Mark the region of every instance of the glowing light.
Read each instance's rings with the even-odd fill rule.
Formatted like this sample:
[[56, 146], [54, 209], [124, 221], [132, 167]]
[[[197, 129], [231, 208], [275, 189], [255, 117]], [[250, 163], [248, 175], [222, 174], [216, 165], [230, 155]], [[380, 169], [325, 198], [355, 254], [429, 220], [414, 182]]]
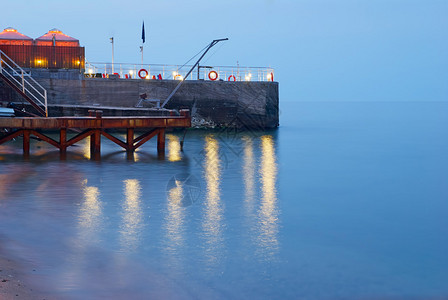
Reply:
[[175, 185], [168, 192], [168, 212], [166, 228], [168, 232], [168, 236], [171, 242], [171, 247], [182, 244], [183, 240], [182, 236], [183, 230], [183, 215], [184, 217], [183, 209], [181, 205], [183, 198], [183, 182], [175, 179]]
[[221, 174], [220, 169], [219, 146], [218, 141], [211, 135], [206, 137], [206, 143], [205, 147], [206, 155], [205, 167], [207, 184], [207, 192], [209, 203], [213, 204], [213, 206], [216, 206], [220, 200], [220, 178]]
[[135, 179], [124, 180], [125, 189], [124, 193], [126, 198], [122, 206], [123, 210], [123, 216], [122, 220], [123, 222], [120, 229], [121, 239], [121, 243], [122, 247], [128, 250], [134, 249], [138, 246], [140, 230], [141, 230], [143, 226], [142, 224], [143, 216], [141, 208], [141, 189], [140, 182]]
[[267, 75], [267, 79], [270, 80], [271, 80], [272, 76], [270, 73], [268, 74]]
[[169, 153], [168, 156], [168, 160], [173, 162], [178, 161], [179, 161], [182, 159], [181, 155], [180, 142], [178, 137], [174, 135], [170, 134], [167, 134], [166, 137], [169, 141], [168, 144], [168, 149]]
[[83, 185], [84, 185], [83, 192], [85, 200], [80, 210], [79, 223], [80, 227], [84, 229], [85, 238], [87, 239], [99, 228], [99, 224], [101, 219], [102, 211], [102, 205], [99, 199], [100, 194], [98, 187], [91, 186], [87, 186], [87, 180], [84, 180]]
[[41, 60], [37, 60], [37, 63], [40, 64], [43, 62]]
[[131, 75], [133, 75], [133, 70], [130, 70], [129, 73]]
[[243, 170], [245, 189], [245, 201], [248, 210], [250, 214], [252, 211], [255, 198], [255, 169], [256, 171], [254, 152], [253, 146], [253, 142], [252, 138], [247, 136], [243, 137], [244, 145], [244, 161]]
[[92, 74], [93, 72], [93, 70], [92, 69], [88, 69], [88, 73]]
[[277, 176], [277, 167], [275, 151], [273, 138], [269, 135], [261, 136], [261, 147], [262, 153], [260, 174], [262, 186], [262, 202], [259, 213], [260, 223], [260, 231], [259, 242], [265, 252], [266, 255], [271, 256], [275, 254], [278, 249], [278, 216], [276, 184]]
[[91, 159], [91, 155], [90, 150], [91, 152], [90, 145], [90, 140], [92, 137], [93, 136], [88, 136], [90, 137], [86, 138], [84, 143], [82, 147], [82, 155], [87, 159]]
[[223, 239], [222, 234], [223, 226], [222, 222], [223, 214], [223, 210], [220, 195], [221, 165], [221, 161], [219, 155], [219, 145], [217, 140], [211, 135], [205, 137], [205, 149], [204, 174], [206, 182], [206, 199], [203, 225], [203, 229], [207, 238], [206, 255], [210, 264], [214, 264], [219, 258], [222, 252], [218, 249], [222, 247]]

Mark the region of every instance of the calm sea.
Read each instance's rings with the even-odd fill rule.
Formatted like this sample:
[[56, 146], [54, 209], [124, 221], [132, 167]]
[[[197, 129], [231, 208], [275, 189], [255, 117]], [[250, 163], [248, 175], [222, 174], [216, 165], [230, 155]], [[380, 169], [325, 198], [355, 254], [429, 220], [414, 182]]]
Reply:
[[448, 102], [384, 102], [286, 103], [282, 104], [280, 129], [274, 131], [237, 133], [231, 130], [188, 131], [183, 152], [178, 148], [182, 133], [167, 134], [167, 155], [163, 160], [157, 157], [154, 142], [148, 143], [131, 158], [110, 142], [104, 141], [101, 161], [90, 161], [87, 142], [71, 148], [66, 161], [60, 161], [58, 152], [43, 142], [33, 141], [31, 158], [26, 162], [21, 155], [21, 139], [0, 146], [0, 246], [30, 274], [30, 279], [51, 299], [380, 299], [440, 299], [448, 296]]

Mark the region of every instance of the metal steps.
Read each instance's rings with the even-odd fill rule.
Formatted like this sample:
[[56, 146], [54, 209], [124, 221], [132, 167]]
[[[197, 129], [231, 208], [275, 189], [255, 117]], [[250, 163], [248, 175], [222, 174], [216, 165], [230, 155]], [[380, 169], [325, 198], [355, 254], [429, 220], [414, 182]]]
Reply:
[[28, 102], [32, 105], [37, 112], [43, 116], [48, 117], [47, 98], [47, 91], [36, 81], [2, 51], [0, 49], [0, 78], [4, 80], [5, 83], [17, 92]]

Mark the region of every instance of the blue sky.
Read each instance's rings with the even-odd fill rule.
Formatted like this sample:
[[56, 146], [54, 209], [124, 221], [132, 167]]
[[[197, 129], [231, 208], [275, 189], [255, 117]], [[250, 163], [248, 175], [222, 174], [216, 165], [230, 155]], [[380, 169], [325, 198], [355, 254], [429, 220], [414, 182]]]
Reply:
[[62, 1], [48, 0], [34, 1], [17, 0], [2, 3], [1, 29], [11, 26], [34, 39], [55, 27], [72, 36], [78, 38], [86, 49], [86, 56], [89, 61], [104, 62], [111, 60], [111, 47], [109, 37], [115, 36], [115, 62], [140, 63], [141, 25], [145, 20], [146, 38], [144, 63], [183, 64], [213, 39], [227, 37], [229, 41], [215, 47], [205, 61], [210, 65], [236, 65], [237, 60], [241, 66], [272, 66], [276, 69], [275, 77], [280, 83], [280, 101], [448, 101], [448, 1], [430, 0], [372, 0], [305, 0], [301, 1], [273, 0], [243, 1], [230, 0], [224, 1], [199, 0], [193, 1], [168, 0], [124, 1]]

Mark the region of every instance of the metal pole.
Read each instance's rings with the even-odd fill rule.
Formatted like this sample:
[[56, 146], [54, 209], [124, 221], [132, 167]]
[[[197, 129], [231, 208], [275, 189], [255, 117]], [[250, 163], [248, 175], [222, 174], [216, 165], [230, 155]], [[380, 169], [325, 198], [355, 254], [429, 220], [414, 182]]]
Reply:
[[[189, 71], [184, 78], [188, 78], [188, 77], [193, 70], [199, 63], [201, 60], [210, 49], [219, 42], [222, 41], [228, 40], [228, 38], [223, 39], [213, 40], [208, 47], [201, 56], [198, 60], [192, 67]], [[184, 81], [185, 80], [181, 80], [179, 83], [171, 93], [168, 97], [163, 103], [161, 107], [164, 108], [164, 107], [176, 92], [180, 87]]]
[[47, 118], [48, 116], [48, 112], [47, 97], [47, 92], [45, 88], [44, 90], [44, 96], [45, 110], [45, 114]]
[[144, 58], [143, 53], [144, 49], [143, 45], [139, 48], [141, 48], [141, 68], [143, 68], [143, 56]]
[[25, 93], [25, 89], [24, 76], [23, 70], [21, 70], [21, 75], [22, 79], [21, 77], [22, 81], [22, 92]]
[[112, 48], [112, 75], [114, 72], [114, 38], [112, 37], [109, 39], [111, 40]]

